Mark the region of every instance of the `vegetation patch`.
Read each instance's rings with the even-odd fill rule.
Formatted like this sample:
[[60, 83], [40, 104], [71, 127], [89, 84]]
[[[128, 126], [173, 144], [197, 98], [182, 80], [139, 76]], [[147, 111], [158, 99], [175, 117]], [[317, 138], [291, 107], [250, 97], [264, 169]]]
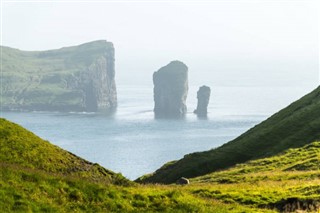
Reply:
[[271, 157], [251, 161], [220, 171], [190, 179], [190, 184], [186, 185], [136, 184], [126, 179], [122, 176], [95, 164], [91, 163], [53, 145], [21, 127], [4, 119], [0, 119], [0, 212], [182, 212], [253, 212], [318, 211], [320, 200], [320, 173], [318, 162], [320, 155], [320, 142], [311, 143], [299, 148], [289, 149], [284, 152]]

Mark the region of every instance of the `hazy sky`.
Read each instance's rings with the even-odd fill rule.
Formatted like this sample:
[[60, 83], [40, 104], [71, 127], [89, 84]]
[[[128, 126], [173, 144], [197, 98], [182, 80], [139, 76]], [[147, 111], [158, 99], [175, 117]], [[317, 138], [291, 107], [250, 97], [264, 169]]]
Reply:
[[288, 1], [275, 0], [263, 1], [256, 0], [248, 1], [229, 1], [198, 2], [150, 2], [146, 1], [98, 2], [29, 2], [25, 3], [2, 1], [2, 45], [13, 47], [24, 50], [37, 50], [54, 49], [66, 46], [76, 45], [90, 41], [104, 39], [113, 42], [116, 50], [116, 72], [118, 84], [131, 83], [152, 84], [152, 73], [172, 60], [180, 60], [186, 63], [189, 68], [190, 85], [285, 85], [317, 85], [319, 78], [319, 21], [318, 17], [319, 7], [319, 2], [310, 0], [296, 1], [292, 0]]

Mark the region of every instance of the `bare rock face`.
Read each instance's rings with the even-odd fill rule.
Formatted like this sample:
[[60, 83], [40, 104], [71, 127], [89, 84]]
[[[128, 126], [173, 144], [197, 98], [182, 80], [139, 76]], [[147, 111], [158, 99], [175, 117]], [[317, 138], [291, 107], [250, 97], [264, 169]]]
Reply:
[[206, 86], [201, 86], [203, 87], [200, 87], [197, 93], [197, 97], [198, 101], [197, 108], [198, 109], [194, 110], [194, 113], [201, 117], [203, 117], [207, 116], [207, 109], [209, 102], [211, 90], [210, 87]]
[[161, 68], [153, 74], [154, 92], [154, 100], [155, 104], [154, 111], [156, 117], [180, 117], [184, 115], [187, 111], [186, 100], [188, 92], [188, 67], [183, 63], [179, 61], [172, 61], [167, 65]]
[[100, 56], [95, 59], [88, 67], [86, 71], [81, 73], [79, 81], [78, 88], [83, 91], [83, 96], [84, 108], [88, 111], [93, 111], [113, 109], [117, 106], [117, 96], [115, 80], [114, 55], [114, 48], [107, 48], [105, 52]]

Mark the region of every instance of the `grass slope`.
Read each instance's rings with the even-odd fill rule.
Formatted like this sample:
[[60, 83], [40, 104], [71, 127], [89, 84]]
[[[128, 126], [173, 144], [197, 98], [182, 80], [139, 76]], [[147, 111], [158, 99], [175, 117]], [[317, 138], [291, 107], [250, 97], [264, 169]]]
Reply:
[[0, 212], [239, 212], [248, 211], [255, 207], [248, 207], [236, 204], [226, 204], [215, 199], [213, 200], [199, 197], [190, 191], [184, 190], [184, 187], [154, 185], [146, 186], [141, 186], [133, 183], [127, 180], [120, 175], [112, 172], [96, 164], [93, 164], [43, 140], [32, 133], [21, 127], [4, 119], [0, 119]]
[[189, 154], [179, 161], [171, 162], [167, 164], [152, 174], [141, 177], [138, 181], [146, 183], [172, 183], [181, 177], [195, 177], [199, 176], [230, 167], [236, 164], [245, 162], [250, 160], [275, 155], [287, 149], [301, 146], [320, 139], [320, 116], [316, 116], [320, 114], [320, 87], [299, 100], [293, 103], [286, 108], [275, 114], [265, 121], [256, 126], [234, 140], [223, 145], [215, 149], [208, 151]]
[[319, 209], [320, 173], [320, 142], [315, 142], [301, 148], [287, 150], [283, 154], [238, 165], [227, 170], [216, 172], [200, 177], [191, 180], [191, 184], [186, 186], [149, 184], [144, 185], [132, 184], [115, 174], [109, 171], [107, 178], [101, 170], [88, 169], [92, 164], [42, 140], [30, 132], [17, 125], [1, 119], [0, 132], [1, 145], [0, 172], [0, 212], [215, 212], [219, 213], [234, 212], [286, 212], [302, 210], [309, 211], [315, 211]]
[[314, 142], [300, 148], [290, 149], [287, 150], [283, 153], [272, 157], [249, 161], [243, 164], [239, 164], [226, 170], [215, 172], [202, 176], [191, 179], [191, 183], [245, 183], [243, 182], [251, 183], [255, 183], [259, 181], [273, 181], [296, 180], [308, 180], [319, 179], [320, 175], [320, 142]]
[[37, 171], [42, 171], [54, 174], [65, 175], [87, 179], [93, 181], [121, 184], [129, 184], [129, 181], [127, 180], [121, 175], [108, 170], [98, 165], [87, 161], [75, 155], [45, 141], [18, 125], [10, 122], [4, 119], [0, 118], [0, 160], [2, 167], [7, 166], [17, 166], [22, 168], [26, 168]]
[[210, 212], [224, 213], [231, 212], [274, 212], [267, 209], [260, 209], [235, 203], [227, 204], [216, 199], [210, 199], [200, 196], [195, 192], [198, 188], [188, 190], [182, 187], [154, 185], [146, 186], [123, 186], [107, 185], [100, 183], [94, 183], [81, 179], [72, 179], [65, 177], [59, 177], [38, 172], [9, 167], [3, 167], [0, 164], [0, 212], [99, 212], [174, 212], [201, 212], [205, 213]]
[[[274, 208], [281, 211], [292, 212], [288, 210], [296, 211], [298, 206], [298, 201], [300, 207], [305, 206], [305, 210], [314, 211], [319, 210], [320, 204], [320, 196], [319, 192], [320, 188], [320, 142], [315, 142], [300, 148], [290, 149], [276, 156], [250, 161], [246, 163], [237, 165], [229, 169], [211, 173], [206, 175], [191, 179], [192, 185], [199, 185], [210, 186], [193, 191], [201, 196], [205, 197], [218, 199], [227, 202], [235, 202], [241, 204], [249, 204], [253, 206]], [[311, 209], [306, 209], [309, 204]]]
[[285, 212], [302, 210], [309, 211], [315, 211], [319, 208], [320, 192], [320, 142], [315, 142], [298, 149], [290, 149], [283, 153], [272, 157], [248, 162], [223, 171], [211, 173], [191, 180], [191, 184], [186, 186], [149, 184], [143, 185], [130, 183], [121, 176], [105, 169], [95, 164], [90, 163], [41, 139], [23, 128], [4, 119], [0, 119], [0, 212], [176, 212], [215, 212], [219, 213], [236, 212]]

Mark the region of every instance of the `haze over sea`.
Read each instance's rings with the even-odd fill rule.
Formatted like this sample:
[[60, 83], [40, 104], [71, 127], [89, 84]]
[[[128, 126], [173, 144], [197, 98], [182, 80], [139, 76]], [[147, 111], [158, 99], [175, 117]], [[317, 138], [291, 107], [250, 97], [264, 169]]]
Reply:
[[297, 99], [314, 89], [312, 85], [296, 87], [291, 86], [285, 87], [243, 87], [239, 86], [227, 87], [210, 85], [212, 90], [207, 119], [199, 119], [192, 113], [196, 106], [196, 92], [199, 87], [191, 86], [187, 100], [188, 112], [185, 119], [154, 119], [153, 110], [153, 89], [151, 85], [138, 86], [130, 84], [119, 84], [118, 89], [118, 108], [116, 113], [112, 115], [93, 113], [79, 113], [39, 112], [2, 112], [2, 116], [21, 125], [53, 143], [90, 161], [98, 163], [107, 168], [121, 173], [132, 180], [140, 176], [154, 171], [166, 162], [182, 158], [185, 154], [212, 149], [231, 140]]

